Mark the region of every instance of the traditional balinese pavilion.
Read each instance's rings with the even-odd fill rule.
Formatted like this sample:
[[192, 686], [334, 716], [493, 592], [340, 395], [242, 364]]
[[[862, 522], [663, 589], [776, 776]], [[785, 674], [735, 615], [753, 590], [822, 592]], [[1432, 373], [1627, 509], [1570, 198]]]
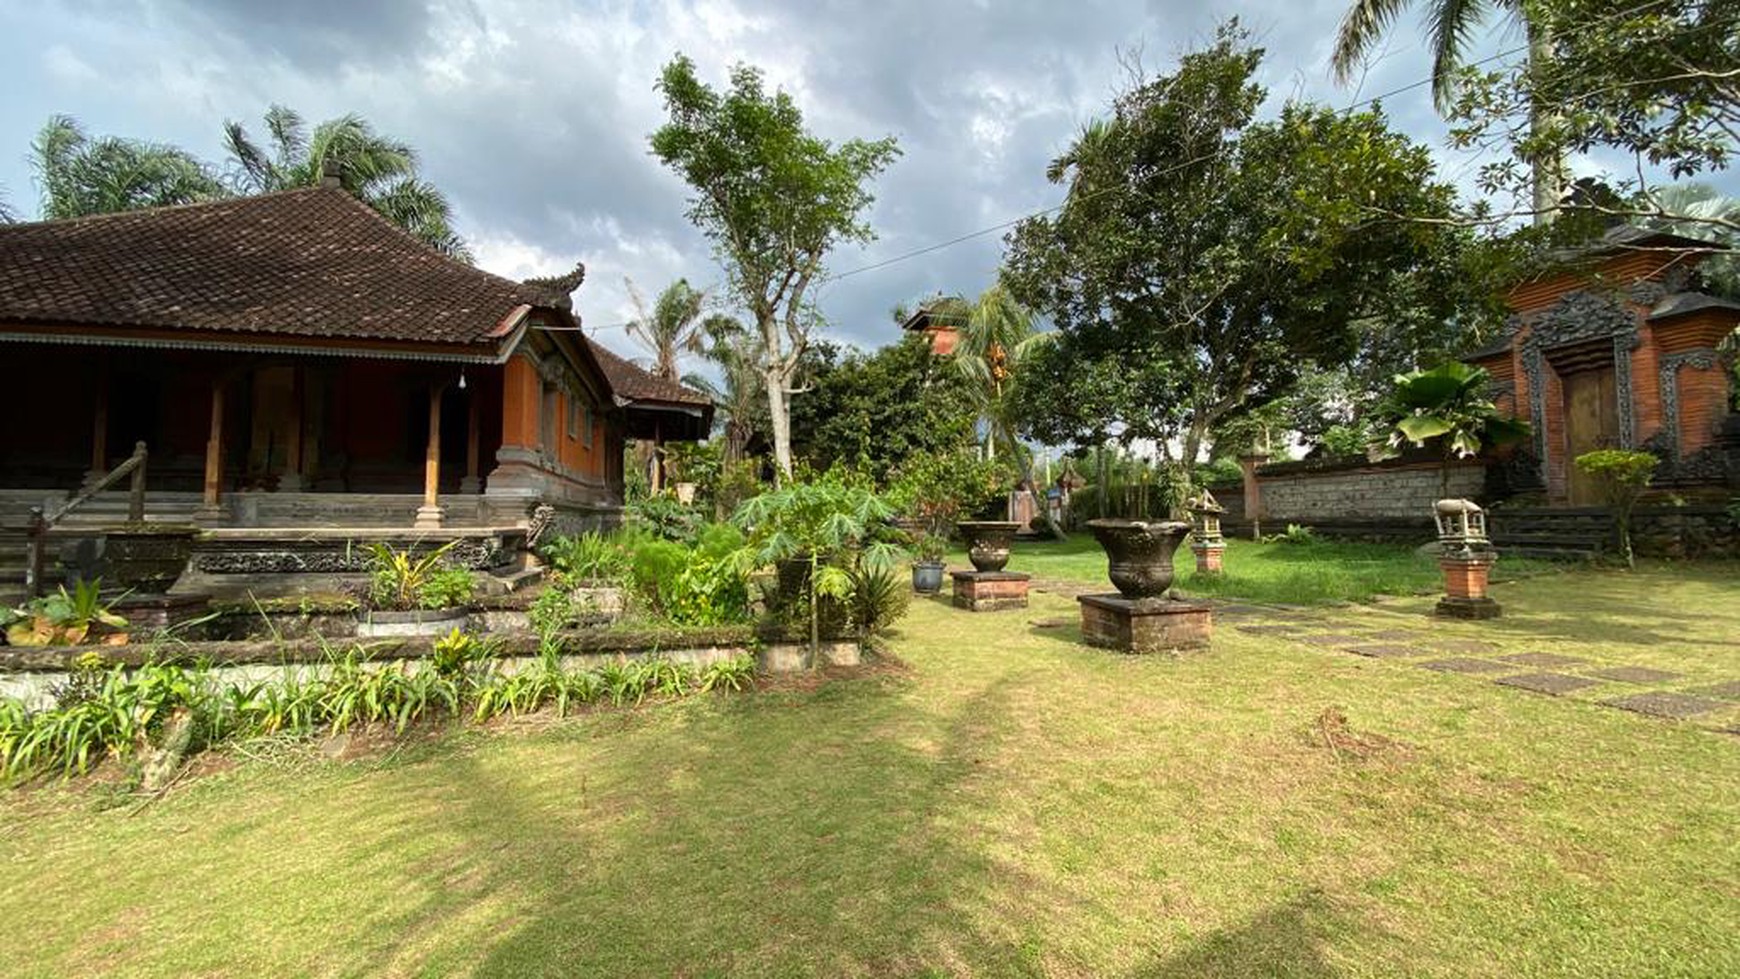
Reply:
[[1663, 487], [1721, 486], [1735, 477], [1727, 446], [1737, 419], [1729, 411], [1733, 373], [1722, 344], [1740, 325], [1740, 303], [1701, 291], [1697, 266], [1724, 246], [1648, 229], [1621, 227], [1609, 231], [1597, 244], [1565, 258], [1552, 272], [1517, 285], [1508, 296], [1513, 314], [1505, 337], [1465, 358], [1492, 372], [1496, 404], [1531, 423], [1534, 442], [1504, 469], [1505, 492], [1543, 492], [1551, 504], [1590, 505], [1601, 503], [1599, 489], [1571, 463], [1578, 455], [1601, 448], [1647, 449], [1662, 458], [1654, 484]]
[[933, 355], [946, 356], [953, 353], [959, 342], [960, 334], [959, 323], [953, 319], [939, 316], [937, 311], [946, 302], [962, 302], [958, 298], [938, 297], [922, 304], [902, 322], [901, 329], [907, 333], [923, 335], [928, 339]]
[[390, 529], [402, 535], [479, 538], [496, 561], [537, 521], [570, 527], [609, 524], [621, 513], [623, 439], [647, 432], [676, 440], [705, 438], [713, 409], [706, 396], [648, 374], [586, 340], [569, 298], [584, 270], [548, 280], [513, 282], [437, 254], [340, 189], [323, 187], [211, 203], [0, 227], [0, 349], [8, 424], [0, 446], [0, 526], [18, 526], [23, 506], [63, 500], [125, 459], [139, 442], [148, 446], [148, 516], [198, 521], [235, 552], [271, 552], [253, 543], [296, 535], [352, 542], [360, 528]]

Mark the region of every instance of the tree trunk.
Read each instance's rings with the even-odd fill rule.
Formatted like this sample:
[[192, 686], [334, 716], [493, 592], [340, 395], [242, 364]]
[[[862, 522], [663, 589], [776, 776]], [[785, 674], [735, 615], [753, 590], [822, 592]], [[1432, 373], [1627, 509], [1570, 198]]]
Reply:
[[776, 484], [791, 477], [793, 469], [790, 440], [790, 419], [787, 399], [785, 372], [775, 364], [765, 369], [764, 376], [770, 413], [773, 443], [776, 465]]
[[[1534, 159], [1529, 161], [1531, 169], [1533, 224], [1542, 228], [1554, 222], [1563, 191], [1563, 159], [1556, 153], [1549, 159]], [[1550, 37], [1544, 28], [1528, 22], [1524, 17], [1531, 65], [1544, 63], [1551, 56]], [[1530, 134], [1538, 133], [1551, 116], [1552, 109], [1537, 97], [1531, 96], [1529, 115]]]

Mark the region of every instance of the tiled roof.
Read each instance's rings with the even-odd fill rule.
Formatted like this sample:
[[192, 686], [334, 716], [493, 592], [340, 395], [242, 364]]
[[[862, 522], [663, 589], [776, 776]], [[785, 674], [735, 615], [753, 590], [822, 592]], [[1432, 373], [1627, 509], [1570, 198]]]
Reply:
[[472, 345], [497, 343], [504, 320], [521, 306], [552, 307], [554, 298], [545, 290], [499, 277], [438, 254], [348, 194], [335, 188], [313, 188], [199, 204], [134, 211], [51, 222], [0, 225], [0, 322], [114, 328], [166, 329], [285, 338], [334, 338]]
[[711, 406], [711, 399], [706, 395], [674, 381], [661, 378], [637, 366], [589, 338], [588, 343], [614, 393], [633, 402], [653, 402], [683, 405]]
[[1648, 317], [1652, 321], [1709, 309], [1717, 309], [1733, 311], [1740, 311], [1740, 302], [1716, 296], [1695, 292], [1679, 292], [1666, 297], [1656, 304], [1651, 310]]

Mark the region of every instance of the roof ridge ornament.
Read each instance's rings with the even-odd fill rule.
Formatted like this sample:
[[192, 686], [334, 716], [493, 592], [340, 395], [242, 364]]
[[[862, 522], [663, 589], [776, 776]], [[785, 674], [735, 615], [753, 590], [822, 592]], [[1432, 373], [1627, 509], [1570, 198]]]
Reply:
[[585, 279], [586, 269], [584, 262], [577, 262], [573, 270], [563, 274], [544, 277], [535, 277], [522, 280], [523, 284], [545, 293], [549, 296], [551, 304], [567, 311], [572, 311], [573, 307], [572, 295], [581, 285]]

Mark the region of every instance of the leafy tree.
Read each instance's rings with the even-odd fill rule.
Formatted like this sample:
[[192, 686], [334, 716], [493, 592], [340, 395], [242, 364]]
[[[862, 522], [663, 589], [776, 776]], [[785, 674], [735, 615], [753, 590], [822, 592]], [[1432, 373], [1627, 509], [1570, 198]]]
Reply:
[[742, 64], [731, 71], [729, 91], [719, 92], [697, 79], [694, 62], [680, 55], [665, 66], [658, 84], [670, 119], [651, 136], [652, 152], [692, 187], [688, 216], [714, 243], [736, 297], [753, 317], [776, 462], [783, 478], [792, 473], [791, 415], [788, 402], [792, 381], [820, 320], [809, 298], [830, 248], [841, 241], [870, 241], [875, 233], [860, 217], [874, 199], [866, 185], [899, 154], [893, 137], [875, 141], [849, 140], [837, 146], [808, 132], [795, 102], [785, 92], [766, 93], [760, 70]]
[[915, 453], [942, 452], [973, 444], [973, 397], [968, 380], [947, 359], [933, 355], [925, 337], [909, 336], [869, 354], [850, 352], [842, 355], [832, 345], [821, 344], [804, 392], [791, 403], [793, 452], [819, 470], [841, 462], [860, 468], [879, 482], [886, 482], [890, 472]]
[[637, 318], [627, 324], [627, 333], [647, 348], [652, 355], [650, 372], [659, 377], [674, 380], [679, 377], [678, 358], [683, 353], [702, 353], [705, 349], [706, 336], [702, 317], [706, 296], [704, 291], [693, 289], [685, 278], [673, 282], [660, 293], [650, 314], [633, 282], [625, 277], [625, 283], [637, 310]]
[[263, 118], [270, 143], [269, 148], [256, 143], [241, 122], [225, 121], [224, 138], [234, 169], [230, 180], [238, 193], [253, 194], [320, 185], [329, 176], [337, 178], [341, 187], [417, 238], [446, 255], [469, 262], [472, 255], [452, 227], [450, 207], [443, 193], [418, 176], [416, 152], [407, 144], [380, 134], [363, 118], [352, 113], [322, 122], [310, 129], [300, 115], [285, 106], [272, 105]]
[[1523, 64], [1486, 71], [1464, 70], [1458, 78], [1456, 99], [1450, 110], [1453, 142], [1464, 147], [1507, 148], [1512, 156], [1483, 167], [1479, 182], [1486, 192], [1520, 191], [1527, 162], [1607, 148], [1636, 158], [1635, 177], [1618, 181], [1616, 202], [1582, 201], [1610, 219], [1681, 218], [1738, 231], [1734, 218], [1677, 211], [1652, 188], [1651, 167], [1662, 168], [1674, 179], [1725, 168], [1733, 158], [1740, 128], [1740, 0], [1531, 0], [1526, 9], [1531, 32], [1531, 57]]
[[1631, 517], [1636, 504], [1645, 491], [1659, 462], [1658, 458], [1649, 452], [1608, 449], [1586, 453], [1575, 458], [1574, 465], [1597, 479], [1614, 517], [1622, 555], [1628, 568], [1636, 568], [1631, 536]]
[[1390, 445], [1399, 448], [1405, 441], [1418, 445], [1439, 438], [1443, 453], [1440, 494], [1448, 495], [1449, 466], [1451, 459], [1472, 457], [1487, 447], [1497, 447], [1527, 438], [1530, 428], [1523, 422], [1506, 416], [1485, 396], [1490, 384], [1489, 371], [1450, 360], [1435, 368], [1396, 376], [1391, 397], [1391, 414], [1395, 419]]
[[1252, 80], [1263, 53], [1247, 46], [1236, 22], [1223, 27], [1213, 48], [1184, 56], [1176, 73], [1139, 83], [1113, 100], [1111, 117], [1093, 122], [1048, 174], [1069, 189], [1057, 214], [1023, 221], [1010, 236], [1005, 276], [1016, 297], [1051, 317], [1058, 339], [1032, 352], [1016, 393], [1027, 433], [1049, 443], [1153, 440], [1181, 471], [1196, 462], [1210, 433], [1228, 420], [1284, 397], [1312, 365], [1346, 363], [1360, 349], [1359, 322], [1393, 316], [1392, 296], [1409, 295], [1420, 322], [1453, 318], [1458, 294], [1397, 286], [1456, 265], [1447, 259], [1466, 239], [1454, 229], [1393, 216], [1453, 213], [1454, 189], [1434, 180], [1429, 152], [1388, 129], [1381, 113], [1342, 114], [1312, 105], [1288, 104], [1274, 122], [1252, 120], [1266, 93]]
[[207, 201], [229, 196], [222, 184], [206, 165], [179, 148], [124, 137], [90, 137], [74, 118], [56, 114], [43, 126], [31, 147], [31, 163], [42, 189], [42, 217], [48, 220]]

